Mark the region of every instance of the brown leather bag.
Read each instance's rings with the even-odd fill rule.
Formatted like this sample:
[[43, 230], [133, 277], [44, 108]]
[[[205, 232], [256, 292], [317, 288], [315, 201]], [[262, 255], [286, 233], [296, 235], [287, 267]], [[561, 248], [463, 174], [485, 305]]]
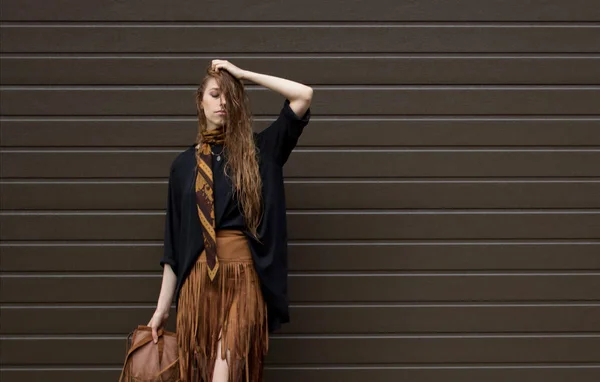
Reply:
[[178, 351], [177, 347], [176, 334], [162, 329], [158, 330], [158, 343], [154, 344], [152, 336], [152, 328], [144, 325], [140, 325], [127, 337], [126, 354], [125, 360], [119, 382], [180, 382], [179, 372]]

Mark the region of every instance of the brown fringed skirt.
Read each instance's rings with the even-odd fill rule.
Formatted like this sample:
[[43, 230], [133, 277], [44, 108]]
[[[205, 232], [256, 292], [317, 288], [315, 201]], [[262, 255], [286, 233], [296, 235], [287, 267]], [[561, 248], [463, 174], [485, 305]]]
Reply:
[[[182, 287], [179, 298], [177, 316], [177, 332], [181, 378], [185, 382], [211, 382], [217, 356], [228, 360], [229, 372], [229, 382], [258, 382], [262, 380], [264, 358], [268, 350], [268, 327], [266, 306], [262, 296], [258, 277], [255, 271], [247, 239], [241, 231], [231, 230], [218, 230], [217, 235], [217, 254], [220, 264], [216, 278], [211, 282], [208, 276], [205, 252], [201, 254]], [[221, 340], [221, 352], [217, 355], [218, 341]]]

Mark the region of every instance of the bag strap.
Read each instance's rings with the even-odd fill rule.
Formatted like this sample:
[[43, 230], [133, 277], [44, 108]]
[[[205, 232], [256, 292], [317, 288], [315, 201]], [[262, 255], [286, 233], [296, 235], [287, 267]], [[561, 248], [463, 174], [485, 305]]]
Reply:
[[[160, 371], [161, 382], [163, 380], [164, 372], [164, 371], [169, 369], [173, 367], [174, 365], [178, 363], [179, 359], [178, 357], [177, 359], [167, 366]], [[179, 371], [176, 372], [179, 373]], [[180, 379], [177, 380], [180, 381]]]
[[164, 348], [164, 339], [162, 335], [161, 334], [158, 338], [158, 357], [160, 363], [162, 360]]

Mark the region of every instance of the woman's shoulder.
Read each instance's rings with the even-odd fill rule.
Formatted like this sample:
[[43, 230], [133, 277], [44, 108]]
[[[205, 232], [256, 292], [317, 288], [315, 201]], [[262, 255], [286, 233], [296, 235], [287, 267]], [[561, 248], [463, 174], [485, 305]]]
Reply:
[[171, 172], [178, 171], [182, 169], [189, 168], [190, 164], [194, 164], [195, 160], [195, 150], [196, 142], [187, 147], [182, 151], [178, 153], [171, 163]]

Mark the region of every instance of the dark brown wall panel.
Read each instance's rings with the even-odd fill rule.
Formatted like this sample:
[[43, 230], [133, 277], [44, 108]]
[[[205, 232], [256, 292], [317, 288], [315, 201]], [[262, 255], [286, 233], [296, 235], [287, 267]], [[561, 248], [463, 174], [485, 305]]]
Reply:
[[[464, 240], [481, 239], [600, 239], [600, 211], [541, 211], [537, 212], [488, 210], [484, 211], [381, 211], [356, 211], [324, 212], [320, 211], [288, 212], [289, 239], [294, 240], [337, 240], [458, 239]], [[0, 217], [3, 227], [0, 237], [5, 240], [161, 240], [164, 230], [164, 212], [120, 212], [104, 211], [100, 212], [77, 212], [51, 213], [3, 212]]]
[[[302, 306], [292, 305], [291, 310], [291, 323], [283, 328], [282, 334], [340, 334], [357, 333], [370, 334], [409, 333], [448, 333], [471, 332], [489, 333], [582, 332], [595, 332], [600, 316], [600, 304], [552, 304], [460, 305], [389, 305], [345, 305], [335, 306], [320, 305]], [[91, 335], [98, 334], [126, 334], [137, 323], [149, 320], [155, 310], [151, 306], [137, 307], [131, 306], [43, 307], [13, 306], [0, 309], [0, 333], [4, 335], [35, 334]], [[172, 308], [168, 328], [175, 329], [176, 313]]]
[[[537, 85], [600, 84], [600, 58], [594, 55], [584, 56], [562, 55], [558, 56], [456, 55], [449, 54], [423, 55], [398, 54], [384, 56], [369, 54], [353, 54], [330, 56], [323, 55], [312, 56], [283, 55], [276, 57], [256, 55], [252, 57], [228, 54], [228, 59], [239, 66], [256, 72], [269, 73], [313, 85], [399, 85], [412, 84], [485, 85], [494, 84], [503, 85], [528, 84]], [[197, 55], [189, 56], [161, 54], [159, 58], [144, 55], [119, 57], [78, 56], [39, 56], [7, 55], [0, 59], [0, 73], [4, 85], [196, 85], [199, 80], [199, 75], [214, 56]]]
[[[592, 146], [600, 146], [600, 118], [596, 117], [446, 117], [442, 116], [416, 117], [322, 117], [314, 116], [300, 138], [297, 147], [314, 146], [390, 147], [395, 146]], [[61, 147], [68, 146], [79, 147], [184, 147], [193, 143], [196, 137], [197, 123], [195, 117], [67, 117], [5, 117], [0, 120], [2, 124], [2, 136], [1, 147]], [[255, 130], [260, 131], [277, 118], [273, 116], [255, 117]]]
[[374, 213], [357, 211], [349, 213], [326, 213], [322, 215], [318, 212], [290, 213], [289, 226], [290, 238], [307, 240], [318, 239], [473, 239], [598, 239], [600, 235], [600, 213], [546, 212], [540, 213], [486, 211], [438, 212], [405, 212]]
[[426, 208], [596, 208], [600, 207], [600, 199], [592, 195], [600, 195], [600, 181], [579, 181], [508, 181], [504, 180], [480, 182], [474, 180], [448, 181], [443, 180], [431, 181], [417, 179], [405, 181], [398, 180], [382, 181], [341, 181], [307, 182], [299, 180], [289, 180], [286, 186], [286, 200], [289, 209], [346, 209], [350, 208], [379, 209]]
[[[312, 115], [528, 115], [600, 115], [600, 87], [590, 86], [555, 87], [543, 86], [397, 86], [375, 87], [364, 86], [360, 87], [315, 87], [315, 96], [311, 106]], [[70, 115], [95, 115], [170, 116], [177, 115], [186, 116], [195, 115], [195, 87], [98, 87], [94, 88], [86, 87], [5, 87], [0, 90], [2, 112], [4, 116], [27, 115], [65, 116]], [[258, 115], [279, 113], [283, 102], [282, 97], [271, 91], [253, 87], [248, 89], [252, 102], [253, 112]]]
[[[286, 177], [325, 177], [329, 178], [362, 177], [502, 177], [597, 177], [600, 173], [600, 149], [448, 149], [339, 149], [297, 149], [291, 156], [283, 171]], [[19, 179], [32, 178], [79, 178], [83, 179], [104, 178], [165, 178], [172, 161], [182, 150], [111, 149], [83, 150], [68, 150], [6, 150], [0, 153], [3, 165], [0, 173], [2, 177]]]
[[422, 0], [417, 2], [390, 0], [381, 0], [371, 1], [367, 4], [361, 1], [333, 0], [324, 5], [322, 1], [312, 0], [296, 3], [283, 0], [268, 0], [258, 3], [243, 3], [243, 9], [239, 2], [226, 2], [218, 0], [206, 0], [199, 2], [192, 0], [179, 0], [176, 7], [157, 0], [141, 0], [113, 1], [87, 0], [85, 8], [76, 0], [56, 0], [39, 2], [35, 0], [3, 0], [1, 8], [1, 20], [6, 21], [146, 21], [150, 20], [163, 21], [260, 21], [269, 20], [281, 22], [316, 21], [507, 21], [597, 21], [600, 17], [600, 11], [595, 0], [571, 0], [568, 7], [561, 0], [486, 0], [484, 8], [478, 0], [455, 0], [451, 2], [440, 0]]
[[[591, 301], [600, 300], [600, 273], [492, 273], [488, 272], [476, 273], [383, 273], [373, 272], [369, 273], [327, 274], [291, 274], [289, 280], [290, 301], [294, 303], [339, 302], [454, 302], [467, 301], [471, 302], [556, 301]], [[2, 303], [155, 303], [159, 292], [161, 275], [157, 272], [150, 274], [126, 275], [121, 274], [95, 275], [60, 274], [54, 275], [5, 275], [0, 277], [2, 288], [0, 295]]]
[[[289, 232], [289, 282], [292, 322], [271, 338], [265, 381], [588, 382], [600, 380], [600, 44], [600, 7], [596, 0], [446, 0], [303, 1], [266, 0], [260, 3], [183, 0], [168, 4], [155, 0], [19, 0], [3, 0], [0, 5], [0, 163], [0, 380], [10, 382], [83, 380], [93, 382], [116, 380], [123, 359], [126, 333], [150, 319], [159, 291], [168, 169], [175, 156], [194, 142], [196, 131], [194, 92], [201, 74], [212, 58], [226, 58], [244, 69], [288, 78], [313, 86], [312, 120], [285, 168]], [[257, 132], [275, 119], [284, 101], [280, 95], [247, 82]]]
[[290, 382], [301, 382], [311, 380], [355, 382], [368, 380], [382, 382], [414, 381], [425, 382], [453, 381], [470, 382], [507, 382], [529, 382], [533, 381], [556, 382], [596, 382], [600, 376], [600, 367], [583, 365], [569, 365], [561, 367], [551, 367], [547, 365], [532, 367], [519, 365], [508, 367], [500, 365], [485, 366], [480, 368], [467, 366], [457, 367], [436, 366], [432, 367], [419, 365], [415, 366], [358, 366], [349, 368], [339, 367], [325, 368], [321, 367], [307, 368], [299, 368], [291, 370], [282, 369], [266, 369], [267, 382], [283, 381]]
[[[404, 209], [425, 208], [429, 209], [470, 208], [600, 208], [600, 180], [430, 180], [295, 180], [289, 179], [285, 184], [287, 208], [293, 210], [318, 209]], [[7, 181], [0, 183], [1, 205], [4, 210], [145, 210], [165, 210], [166, 204], [167, 180], [77, 181], [56, 181], [50, 182], [25, 180], [21, 181]]]
[[[381, 242], [376, 241], [326, 242], [305, 242], [291, 241], [289, 245], [289, 265], [291, 271], [391, 271], [457, 271], [546, 270], [600, 270], [600, 241], [547, 241], [513, 242], [507, 241], [481, 242], [471, 241], [449, 241]], [[31, 242], [27, 243], [5, 243], [0, 249], [0, 264], [3, 272], [151, 272], [160, 271], [158, 262], [163, 252], [162, 241], [158, 240], [153, 242], [132, 242], [120, 243], [104, 242], [78, 243], [74, 242], [58, 243]], [[365, 250], [369, 252], [369, 262], [364, 261]]]
[[[329, 367], [321, 365], [316, 367], [265, 367], [265, 382], [284, 381], [288, 382], [327, 381], [361, 382], [367, 380], [382, 382], [412, 381], [427, 382], [436, 382], [447, 380], [466, 382], [507, 382], [529, 382], [533, 381], [556, 382], [596, 382], [600, 377], [600, 366], [592, 365], [552, 365], [548, 364], [535, 366], [509, 365], [497, 365], [481, 367], [471, 366], [463, 366], [458, 368], [454, 366], [429, 366], [425, 365], [411, 366], [347, 366], [343, 367], [337, 366]], [[76, 381], [97, 382], [118, 380], [120, 368], [116, 365], [111, 368], [104, 367], [100, 368], [96, 367], [84, 370], [58, 368], [26, 369], [13, 369], [4, 371], [0, 370], [0, 376], [4, 382], [36, 382], [42, 380], [49, 382]]]
[[118, 380], [121, 370], [116, 364], [113, 368], [106, 367], [100, 368], [95, 367], [81, 370], [58, 368], [54, 369], [46, 367], [38, 368], [10, 368], [0, 369], [0, 378], [4, 382], [37, 382], [41, 380], [47, 382], [70, 381], [102, 382]]
[[600, 169], [598, 165], [600, 157], [600, 150], [596, 149], [583, 150], [537, 149], [528, 150], [510, 149], [481, 149], [472, 151], [468, 149], [432, 149], [363, 150], [341, 149], [330, 151], [326, 149], [304, 149], [292, 154], [283, 173], [289, 177], [403, 177], [407, 176], [420, 177], [490, 177], [505, 176], [528, 177], [547, 177], [564, 176], [575, 177], [598, 176]]
[[[272, 338], [270, 342], [270, 352], [266, 363], [274, 365], [332, 364], [399, 363], [470, 363], [523, 362], [539, 363], [548, 362], [599, 362], [598, 354], [592, 351], [600, 346], [600, 336], [594, 335], [579, 337], [566, 335], [553, 337], [548, 335], [516, 336], [497, 337], [493, 336], [395, 336], [333, 337], [325, 336], [289, 337], [281, 336]], [[119, 363], [123, 357], [124, 339], [111, 337], [85, 338], [51, 337], [46, 339], [33, 339], [27, 342], [13, 339], [5, 339], [2, 344], [4, 363], [12, 365], [58, 365], [68, 363], [78, 365], [103, 365]], [[56, 348], [65, 349], [59, 352], [51, 350]]]
[[244, 24], [234, 23], [226, 25], [204, 24], [174, 24], [153, 23], [141, 25], [123, 24], [107, 28], [103, 25], [70, 24], [6, 25], [2, 27], [0, 52], [8, 53], [212, 53], [223, 56], [228, 53], [259, 53], [263, 52], [282, 53], [460, 53], [599, 53], [600, 26], [596, 24], [542, 24], [530, 25], [469, 23], [458, 26], [454, 23], [421, 25], [417, 24], [353, 24], [336, 27], [328, 23], [301, 25], [294, 23], [278, 24], [275, 39], [273, 26], [261, 24]]

